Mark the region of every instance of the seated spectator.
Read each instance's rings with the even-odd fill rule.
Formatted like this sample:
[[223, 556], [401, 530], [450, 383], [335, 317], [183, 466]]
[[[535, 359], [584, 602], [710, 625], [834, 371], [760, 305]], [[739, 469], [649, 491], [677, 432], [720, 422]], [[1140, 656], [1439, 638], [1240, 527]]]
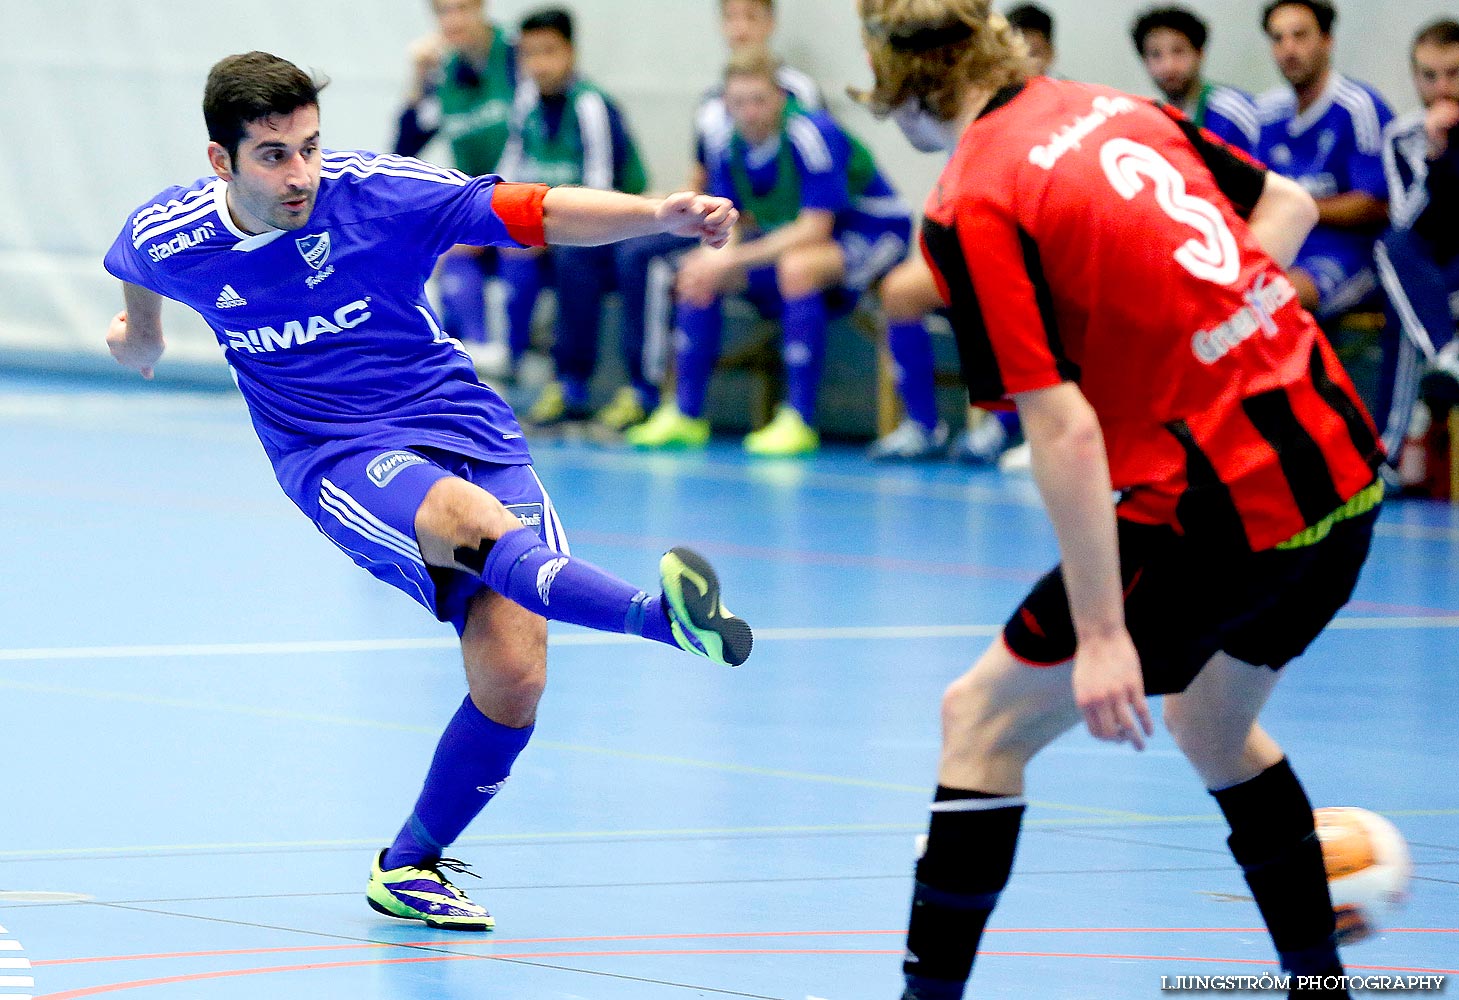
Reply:
[[[618, 244], [623, 350], [638, 352], [652, 382], [661, 381], [669, 349], [674, 277], [680, 258], [699, 245], [698, 241], [671, 236], [651, 236]], [[739, 53], [767, 49], [776, 25], [774, 0], [720, 0], [720, 30], [731, 57]], [[733, 130], [721, 83], [706, 92], [695, 114], [695, 157], [686, 189], [703, 192], [708, 186], [708, 150], [724, 146]], [[821, 110], [824, 104], [819, 88], [808, 75], [781, 62], [776, 71], [776, 81], [789, 100], [806, 112]], [[659, 404], [657, 386], [647, 384], [638, 387], [638, 407], [624, 412], [635, 423]]]
[[1459, 305], [1459, 22], [1444, 18], [1420, 30], [1411, 49], [1411, 68], [1423, 109], [1392, 123], [1385, 135], [1384, 160], [1388, 178], [1392, 228], [1374, 249], [1379, 273], [1391, 304], [1385, 334], [1385, 358], [1375, 414], [1390, 456], [1397, 456], [1417, 397], [1423, 360], [1433, 364], [1436, 376], [1448, 381], [1447, 397], [1459, 401], [1459, 358], [1456, 353], [1454, 305]]
[[1054, 40], [1054, 21], [1051, 14], [1043, 7], [1034, 3], [1020, 3], [1009, 9], [1005, 17], [1024, 43], [1028, 51], [1028, 72], [1030, 76], [1046, 75], [1057, 58]]
[[[518, 89], [510, 141], [500, 171], [513, 180], [643, 193], [648, 183], [636, 146], [614, 101], [577, 74], [573, 19], [565, 10], [551, 7], [528, 15], [520, 25], [518, 49], [525, 76]], [[558, 247], [552, 248], [545, 257], [557, 295], [557, 314], [552, 352], [558, 377], [546, 386], [526, 417], [538, 426], [591, 418], [587, 386], [595, 368], [603, 299], [616, 283], [612, 247]], [[540, 290], [536, 272], [521, 268], [513, 276], [512, 297], [528, 316]], [[639, 352], [629, 352], [624, 359], [633, 385], [646, 385]]]
[[1255, 104], [1251, 96], [1235, 88], [1209, 82], [1203, 78], [1203, 62], [1208, 33], [1206, 22], [1185, 7], [1166, 6], [1148, 9], [1138, 17], [1131, 28], [1132, 40], [1148, 74], [1168, 104], [1179, 109], [1198, 126], [1208, 130], [1229, 144], [1249, 153], [1256, 148], [1260, 131]]
[[1257, 102], [1261, 128], [1256, 156], [1278, 173], [1297, 180], [1318, 202], [1320, 219], [1289, 273], [1303, 305], [1322, 319], [1331, 319], [1370, 300], [1377, 286], [1372, 266], [1373, 243], [1387, 221], [1387, 186], [1381, 161], [1382, 130], [1394, 116], [1382, 97], [1370, 87], [1342, 76], [1332, 68], [1333, 28], [1337, 12], [1329, 0], [1275, 0], [1265, 7], [1263, 23], [1276, 64], [1289, 85], [1262, 95]]
[[[399, 155], [416, 156], [438, 135], [449, 144], [454, 165], [469, 175], [497, 174], [508, 139], [517, 78], [517, 52], [500, 27], [489, 19], [485, 0], [430, 0], [438, 29], [409, 46], [412, 69], [406, 104], [399, 117], [394, 151]], [[437, 274], [442, 303], [442, 322], [451, 335], [478, 350], [487, 340], [484, 306], [485, 275], [501, 269], [509, 275], [514, 267], [536, 268], [531, 261], [519, 263], [501, 258], [494, 250], [459, 246], [441, 259]], [[524, 343], [530, 336], [530, 311], [524, 320], [509, 304], [513, 341]]]
[[735, 126], [719, 147], [709, 149], [710, 192], [732, 198], [743, 215], [735, 239], [726, 250], [695, 252], [685, 259], [678, 277], [677, 403], [664, 403], [647, 422], [629, 431], [628, 441], [645, 448], [703, 447], [711, 430], [703, 414], [707, 388], [720, 351], [723, 296], [743, 292], [765, 315], [781, 318], [789, 398], [769, 424], [745, 438], [746, 450], [758, 455], [799, 455], [817, 450], [816, 405], [829, 322], [834, 314], [853, 309], [860, 295], [906, 256], [911, 226], [908, 210], [878, 171], [868, 151], [824, 113], [806, 113], [791, 102], [778, 82], [776, 60], [763, 50], [734, 56], [726, 73], [726, 102]]

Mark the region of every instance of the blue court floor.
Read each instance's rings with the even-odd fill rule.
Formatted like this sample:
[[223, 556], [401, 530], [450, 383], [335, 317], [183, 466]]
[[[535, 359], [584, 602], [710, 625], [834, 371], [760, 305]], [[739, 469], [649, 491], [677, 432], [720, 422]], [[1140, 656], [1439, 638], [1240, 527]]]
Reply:
[[[510, 784], [457, 847], [484, 878], [467, 886], [499, 919], [492, 936], [452, 935], [376, 916], [362, 897], [370, 862], [409, 810], [438, 734], [465, 691], [453, 635], [404, 597], [354, 568], [283, 498], [235, 396], [0, 376], [0, 553], [0, 998], [426, 1000], [676, 1000], [688, 998], [895, 1000], [914, 848], [934, 782], [939, 694], [985, 645], [1027, 586], [1054, 561], [1054, 545], [1030, 483], [953, 467], [874, 470], [848, 449], [801, 463], [749, 463], [728, 443], [696, 457], [647, 457], [589, 446], [540, 446], [537, 466], [561, 513], [575, 552], [649, 587], [665, 547], [690, 543], [717, 562], [730, 605], [757, 627], [756, 653], [741, 670], [719, 669], [656, 645], [554, 626], [549, 687], [537, 731]], [[1165, 733], [1142, 756], [1071, 732], [1033, 766], [1026, 836], [969, 996], [1048, 999], [1158, 997], [1162, 976], [1272, 971], [1269, 945], [1224, 844], [1224, 824]], [[1320, 805], [1360, 805], [1389, 815], [1411, 841], [1416, 867], [1411, 900], [1384, 934], [1345, 953], [1351, 969], [1459, 971], [1459, 525], [1448, 506], [1390, 505], [1355, 603], [1280, 686], [1266, 718]]]

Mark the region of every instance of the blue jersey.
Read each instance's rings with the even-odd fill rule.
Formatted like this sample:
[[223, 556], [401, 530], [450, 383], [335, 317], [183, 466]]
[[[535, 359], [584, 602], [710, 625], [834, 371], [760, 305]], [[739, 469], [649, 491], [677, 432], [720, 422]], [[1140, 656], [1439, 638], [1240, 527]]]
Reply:
[[[1393, 113], [1376, 90], [1333, 72], [1323, 93], [1308, 110], [1298, 115], [1294, 91], [1284, 86], [1257, 99], [1262, 128], [1256, 156], [1280, 174], [1296, 180], [1317, 199], [1357, 191], [1385, 200], [1388, 194], [1382, 159], [1383, 128], [1393, 119]], [[1376, 233], [1319, 225], [1302, 248], [1301, 256], [1331, 256], [1352, 262], [1369, 259]]]
[[305, 228], [251, 236], [237, 228], [226, 205], [226, 183], [215, 177], [168, 189], [135, 212], [105, 257], [109, 273], [194, 308], [212, 328], [251, 412], [253, 424], [285, 490], [297, 499], [299, 456], [313, 449], [345, 443], [386, 448], [431, 447], [506, 465], [531, 463], [519, 424], [506, 403], [477, 379], [469, 356], [439, 327], [424, 290], [438, 256], [455, 244], [521, 247], [541, 242], [541, 187], [501, 184], [494, 175], [476, 178], [400, 156], [324, 151], [316, 206]]
[[1197, 126], [1206, 129], [1228, 144], [1247, 153], [1254, 153], [1259, 141], [1260, 127], [1256, 105], [1252, 97], [1240, 89], [1218, 84], [1207, 83], [1202, 86], [1195, 100], [1181, 109]]
[[869, 153], [825, 112], [806, 113], [790, 107], [782, 130], [763, 146], [751, 147], [737, 136], [711, 153], [709, 193], [732, 199], [740, 209], [754, 215], [755, 202], [761, 200], [773, 210], [774, 223], [759, 226], [765, 232], [792, 221], [797, 210], [808, 209], [825, 211], [836, 215], [836, 232], [877, 233], [909, 224], [911, 212], [873, 162]]

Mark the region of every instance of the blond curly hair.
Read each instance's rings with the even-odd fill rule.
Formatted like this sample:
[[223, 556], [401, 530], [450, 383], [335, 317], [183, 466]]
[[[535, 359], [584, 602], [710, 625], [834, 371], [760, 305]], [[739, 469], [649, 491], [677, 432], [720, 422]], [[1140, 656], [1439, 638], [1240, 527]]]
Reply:
[[996, 89], [1022, 81], [1026, 76], [1027, 50], [1021, 38], [1003, 16], [992, 11], [990, 0], [858, 0], [863, 26], [863, 40], [876, 78], [872, 91], [855, 95], [879, 117], [913, 99], [944, 122], [957, 119], [966, 89], [972, 85]]

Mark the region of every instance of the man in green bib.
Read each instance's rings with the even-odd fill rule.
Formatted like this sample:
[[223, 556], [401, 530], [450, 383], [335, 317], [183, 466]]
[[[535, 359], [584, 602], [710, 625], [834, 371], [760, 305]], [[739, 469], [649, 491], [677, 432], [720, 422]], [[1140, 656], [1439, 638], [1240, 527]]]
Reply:
[[[577, 73], [573, 17], [561, 8], [548, 8], [529, 14], [520, 25], [518, 49], [524, 73], [513, 111], [511, 135], [499, 172], [515, 180], [560, 185], [574, 185], [639, 194], [647, 190], [647, 177], [638, 151], [619, 108], [605, 93]], [[591, 418], [587, 385], [595, 369], [603, 299], [617, 283], [612, 247], [556, 247], [540, 256], [536, 282], [523, 272], [514, 275], [513, 299], [535, 300], [543, 284], [550, 280], [557, 297], [557, 314], [552, 350], [557, 379], [547, 385], [527, 415], [529, 422], [542, 426]], [[632, 384], [621, 391], [633, 393], [633, 386], [647, 385], [640, 351], [624, 351], [624, 361]]]
[[[501, 27], [490, 21], [485, 0], [430, 0], [438, 30], [412, 43], [409, 52], [412, 69], [406, 104], [399, 118], [395, 153], [415, 157], [436, 137], [446, 141], [455, 167], [472, 176], [500, 173], [502, 157], [509, 142], [518, 75], [518, 52]], [[509, 258], [493, 249], [459, 247], [441, 259], [437, 274], [442, 303], [442, 319], [447, 331], [479, 353], [488, 340], [484, 308], [484, 285], [487, 274], [497, 274], [510, 286], [533, 283], [537, 263], [529, 258]], [[509, 342], [523, 350], [530, 339], [531, 308], [536, 300], [507, 300]]]

